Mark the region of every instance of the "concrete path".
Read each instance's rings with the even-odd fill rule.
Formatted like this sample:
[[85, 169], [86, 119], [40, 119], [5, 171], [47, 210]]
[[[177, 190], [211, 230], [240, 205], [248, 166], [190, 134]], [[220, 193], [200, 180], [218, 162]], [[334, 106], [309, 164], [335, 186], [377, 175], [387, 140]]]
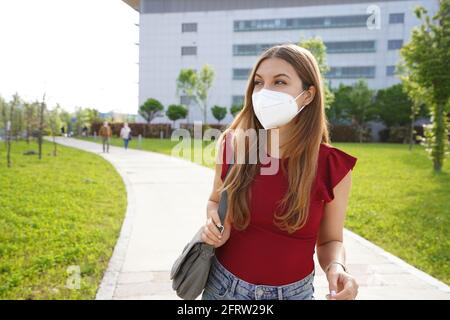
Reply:
[[[115, 147], [110, 147], [110, 153], [102, 154], [102, 145], [71, 138], [57, 138], [58, 143], [98, 154], [113, 164], [125, 182], [128, 195], [128, 208], [119, 239], [97, 295], [96, 299], [179, 299], [171, 288], [169, 273], [172, 264], [187, 242], [206, 220], [206, 203], [212, 187], [213, 173], [211, 169], [180, 159], [156, 153]], [[358, 299], [450, 299], [450, 287], [397, 258], [350, 231], [345, 230], [344, 241], [346, 248], [349, 272], [355, 276], [360, 286]], [[328, 284], [315, 256], [316, 263], [315, 294], [316, 300], [323, 300], [328, 292]]]

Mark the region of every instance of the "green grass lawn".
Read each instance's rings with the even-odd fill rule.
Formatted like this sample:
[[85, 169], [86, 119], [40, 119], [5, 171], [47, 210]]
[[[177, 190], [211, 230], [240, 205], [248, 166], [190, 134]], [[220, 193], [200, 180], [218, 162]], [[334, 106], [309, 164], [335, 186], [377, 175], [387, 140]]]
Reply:
[[[56, 158], [48, 154], [54, 149], [51, 143], [45, 142], [43, 146], [43, 159], [39, 161], [37, 155], [22, 155], [25, 150], [37, 150], [37, 144], [33, 141], [29, 146], [24, 142], [12, 142], [12, 168], [6, 168], [5, 142], [0, 142], [0, 299], [94, 299], [97, 290], [107, 266], [120, 231], [126, 207], [126, 193], [124, 185], [119, 175], [109, 163], [99, 156], [86, 152], [58, 145], [59, 152]], [[67, 289], [66, 284], [76, 284], [76, 272], [68, 271], [70, 266], [78, 266], [80, 270], [80, 288]]]
[[351, 144], [335, 144], [358, 158], [353, 174], [353, 183], [346, 223], [346, 227], [351, 230], [418, 268], [428, 273], [446, 283], [450, 283], [450, 159], [446, 159], [442, 173], [434, 173], [432, 169], [432, 163], [423, 147], [415, 146], [410, 152], [407, 145], [395, 144]]
[[[443, 173], [435, 174], [432, 169], [432, 164], [423, 148], [416, 145], [410, 152], [407, 145], [395, 144], [381, 144], [335, 143], [333, 145], [357, 157], [358, 161], [354, 169], [351, 196], [347, 213], [346, 227], [351, 230], [411, 264], [448, 284], [450, 283], [450, 172], [449, 158], [445, 163]], [[178, 142], [167, 139], [143, 139], [142, 149], [171, 155], [171, 148]], [[122, 140], [113, 137], [112, 144], [122, 146]], [[129, 147], [137, 148], [137, 141], [133, 139]]]

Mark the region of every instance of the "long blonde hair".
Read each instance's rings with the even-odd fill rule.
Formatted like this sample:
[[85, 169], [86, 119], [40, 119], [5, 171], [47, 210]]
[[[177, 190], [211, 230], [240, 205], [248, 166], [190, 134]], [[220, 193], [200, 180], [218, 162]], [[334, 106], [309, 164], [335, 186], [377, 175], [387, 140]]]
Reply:
[[[285, 154], [289, 155], [287, 167], [288, 173], [289, 189], [282, 200], [278, 203], [282, 213], [277, 211], [274, 215], [274, 224], [282, 230], [292, 233], [304, 226], [307, 221], [310, 202], [310, 194], [316, 172], [320, 143], [329, 143], [328, 123], [325, 115], [323, 90], [321, 76], [317, 61], [309, 50], [293, 44], [284, 44], [274, 46], [264, 51], [258, 59], [253, 68], [248, 80], [243, 108], [224, 132], [219, 141], [220, 144], [229, 132], [233, 132], [233, 150], [236, 150], [236, 145], [240, 139], [244, 139], [246, 160], [244, 164], [235, 164], [230, 170], [222, 186], [218, 191], [227, 190], [228, 196], [228, 213], [234, 227], [238, 230], [244, 230], [250, 222], [249, 202], [251, 182], [259, 169], [259, 158], [256, 165], [248, 162], [248, 152], [251, 148], [247, 136], [242, 136], [241, 132], [251, 129], [258, 131], [263, 128], [257, 119], [252, 106], [252, 95], [254, 88], [254, 78], [259, 65], [266, 59], [275, 57], [283, 59], [293, 67], [302, 81], [305, 90], [311, 86], [315, 86], [316, 92], [313, 99], [305, 109], [293, 119], [293, 131], [285, 145]], [[280, 162], [283, 173], [287, 173], [284, 162]], [[257, 140], [257, 148], [261, 147]]]

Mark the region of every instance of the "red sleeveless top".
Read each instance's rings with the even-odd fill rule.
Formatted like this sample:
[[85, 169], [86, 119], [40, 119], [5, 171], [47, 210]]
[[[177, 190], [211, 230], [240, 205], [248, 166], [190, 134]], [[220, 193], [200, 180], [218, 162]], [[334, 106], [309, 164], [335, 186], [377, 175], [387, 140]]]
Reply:
[[[314, 262], [313, 258], [316, 241], [325, 203], [334, 199], [333, 189], [356, 164], [357, 158], [350, 155], [337, 148], [321, 144], [318, 159], [318, 167], [315, 180], [312, 187], [309, 213], [309, 217], [305, 226], [291, 234], [278, 228], [273, 222], [273, 216], [277, 206], [277, 201], [281, 200], [288, 189], [288, 178], [283, 175], [280, 162], [279, 169], [275, 175], [261, 175], [258, 171], [250, 187], [251, 196], [249, 200], [250, 222], [245, 230], [239, 231], [232, 227], [229, 240], [215, 251], [218, 259], [231, 273], [243, 280], [253, 284], [280, 286], [301, 280], [314, 270]], [[227, 137], [224, 147], [221, 177], [223, 182], [228, 168], [227, 160], [227, 148], [231, 148], [231, 143]], [[271, 161], [277, 161], [267, 154]], [[288, 158], [282, 158], [280, 161], [287, 161]], [[261, 166], [270, 166], [270, 162]]]

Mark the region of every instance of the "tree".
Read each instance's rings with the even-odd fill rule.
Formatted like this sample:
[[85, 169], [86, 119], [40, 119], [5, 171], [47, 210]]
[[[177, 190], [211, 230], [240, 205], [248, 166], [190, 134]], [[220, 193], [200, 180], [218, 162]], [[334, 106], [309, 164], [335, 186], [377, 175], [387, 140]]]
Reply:
[[76, 107], [75, 110], [75, 116], [76, 120], [75, 125], [75, 129], [76, 135], [81, 135], [81, 134], [83, 127], [89, 124], [89, 113], [87, 109], [83, 109], [82, 107]]
[[70, 113], [65, 110], [62, 109], [60, 113], [60, 117], [62, 122], [62, 127], [64, 127], [66, 133], [69, 133], [72, 128], [71, 127], [71, 119], [72, 117]]
[[352, 122], [356, 126], [358, 133], [360, 143], [363, 142], [363, 135], [365, 131], [365, 126], [366, 122], [374, 118], [375, 113], [373, 107], [373, 91], [369, 89], [365, 80], [359, 79], [352, 87], [352, 89], [349, 93], [349, 111], [352, 116]]
[[102, 117], [101, 119], [99, 111], [93, 108], [92, 109], [88, 108], [86, 110], [86, 119], [90, 127], [92, 127], [92, 124], [102, 122]]
[[34, 102], [32, 103], [24, 103], [24, 119], [25, 121], [26, 139], [28, 145], [30, 142], [30, 136], [32, 136], [33, 132], [37, 127], [38, 121], [38, 103]]
[[211, 66], [207, 65], [203, 66], [198, 75], [196, 84], [195, 89], [195, 96], [197, 101], [200, 108], [203, 113], [203, 123], [206, 124], [207, 120], [207, 111], [208, 109], [207, 104], [208, 96], [208, 92], [212, 85], [214, 78], [214, 72]]
[[420, 6], [415, 9], [415, 15], [424, 22], [420, 27], [413, 29], [410, 42], [403, 46], [400, 53], [404, 60], [404, 65], [410, 77], [403, 80], [408, 81], [414, 81], [419, 87], [423, 89], [424, 96], [429, 106], [432, 124], [428, 127], [424, 127], [425, 133], [425, 140], [423, 142], [433, 162], [433, 167], [436, 172], [441, 171], [445, 157], [448, 155], [448, 135], [447, 120], [450, 102], [450, 74], [449, 70], [450, 52], [450, 0], [442, 0], [437, 14], [431, 18], [427, 14], [427, 10]]
[[215, 105], [211, 110], [214, 117], [214, 118], [218, 120], [218, 121], [220, 125], [220, 121], [224, 119], [227, 113], [227, 108], [225, 107], [221, 107], [217, 105]]
[[231, 113], [233, 117], [237, 117], [236, 116], [243, 108], [243, 104], [235, 104], [230, 107], [230, 113]]
[[185, 119], [188, 113], [187, 107], [183, 105], [179, 105], [173, 104], [168, 106], [168, 111], [167, 109], [166, 115], [169, 119], [173, 121], [173, 126], [175, 129], [175, 122], [180, 119]]
[[352, 118], [351, 111], [349, 107], [350, 103], [350, 99], [349, 97], [352, 90], [352, 86], [348, 86], [340, 83], [338, 88], [333, 90], [334, 100], [330, 108], [325, 110], [327, 117], [332, 124], [342, 124], [346, 122], [351, 122]]
[[6, 132], [7, 154], [7, 166], [11, 168], [11, 160], [10, 156], [11, 150], [11, 140], [13, 133], [13, 129], [14, 123], [13, 123], [15, 116], [14, 118], [15, 108], [17, 107], [21, 104], [21, 100], [18, 94], [16, 93], [15, 93], [12, 100], [9, 104], [9, 115], [5, 114], [8, 116], [6, 124]]
[[20, 139], [23, 133], [24, 124], [23, 105], [24, 104], [23, 100], [19, 97], [18, 96], [18, 100], [16, 103], [13, 114], [11, 116], [11, 135], [13, 138], [14, 136], [16, 141]]
[[10, 123], [9, 119], [10, 113], [9, 111], [11, 107], [9, 103], [7, 103], [1, 96], [0, 98], [0, 116], [2, 121], [2, 125], [4, 132], [4, 140], [6, 149], [7, 167], [11, 167], [10, 156]]
[[190, 113], [190, 107], [192, 100], [195, 100], [194, 94], [197, 80], [196, 70], [192, 69], [182, 69], [179, 74], [176, 81], [176, 89], [177, 95], [181, 94], [186, 97], [187, 101], [186, 105], [188, 109], [188, 116]]
[[214, 72], [211, 66], [206, 64], [202, 68], [199, 73], [192, 69], [182, 69], [177, 79], [177, 94], [182, 93], [190, 101], [187, 104], [189, 110], [192, 99], [196, 101], [203, 115], [203, 122], [206, 123], [207, 115], [207, 108], [208, 92], [212, 85], [214, 78]]
[[60, 117], [61, 109], [58, 103], [55, 108], [49, 112], [49, 115], [48, 119], [50, 131], [53, 138], [53, 146], [54, 144], [53, 156], [57, 156], [57, 145], [55, 137], [58, 134], [62, 124], [62, 122]]
[[330, 88], [329, 83], [325, 81], [325, 75], [330, 69], [327, 63], [326, 54], [326, 47], [323, 42], [321, 38], [316, 37], [309, 39], [305, 40], [301, 40], [298, 45], [309, 50], [313, 55], [316, 59], [318, 64], [321, 75], [324, 95], [325, 99], [324, 104], [326, 109], [329, 109], [332, 104], [334, 100], [334, 95]]
[[410, 119], [411, 109], [412, 102], [408, 96], [403, 90], [402, 84], [397, 84], [385, 89], [380, 89], [377, 93], [375, 99], [375, 107], [379, 116], [381, 121], [388, 127], [397, 126], [403, 126], [409, 123]]
[[45, 98], [45, 93], [44, 93], [42, 102], [40, 103], [39, 118], [39, 132], [38, 136], [39, 156], [39, 160], [43, 159], [42, 158], [42, 151], [43, 137], [43, 133], [45, 122], [45, 113], [46, 109]]
[[412, 101], [410, 113], [410, 129], [409, 146], [409, 150], [411, 150], [414, 142], [414, 134], [415, 132], [414, 127], [414, 123], [417, 115], [420, 111], [425, 110], [426, 103], [424, 98], [426, 94], [424, 88], [420, 87], [417, 82], [412, 80], [411, 75], [407, 75], [403, 70], [400, 76], [402, 80], [403, 89], [408, 95]]
[[161, 113], [164, 109], [163, 105], [157, 100], [152, 98], [151, 98], [147, 100], [146, 100], [144, 104], [139, 107], [139, 113], [147, 122], [147, 124], [150, 124], [153, 119], [162, 115]]
[[[3, 128], [3, 130], [6, 130], [7, 114], [6, 116], [7, 110], [7, 104], [5, 100], [4, 100], [2, 96], [0, 96], [0, 128]], [[4, 135], [5, 137], [6, 138], [6, 131], [4, 131]], [[7, 140], [5, 139], [5, 141]]]

